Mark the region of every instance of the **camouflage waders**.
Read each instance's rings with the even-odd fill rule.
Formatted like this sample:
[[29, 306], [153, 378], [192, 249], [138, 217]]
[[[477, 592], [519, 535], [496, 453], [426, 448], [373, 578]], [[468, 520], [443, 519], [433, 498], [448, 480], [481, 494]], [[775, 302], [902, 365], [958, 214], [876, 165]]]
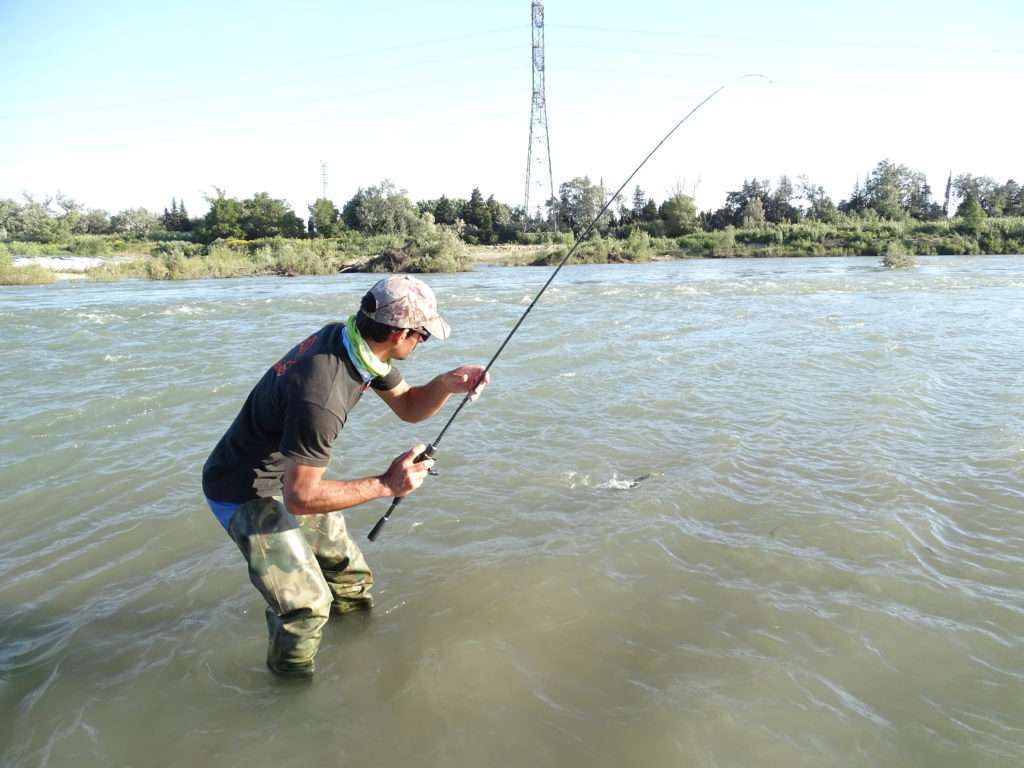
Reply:
[[267, 601], [266, 618], [269, 634], [267, 664], [275, 672], [287, 675], [307, 676], [312, 674], [323, 627], [332, 612], [339, 614], [371, 607], [373, 576], [359, 548], [348, 536], [342, 512], [293, 517], [277, 499], [263, 498], [243, 503], [232, 516], [228, 531], [248, 563], [250, 580]]

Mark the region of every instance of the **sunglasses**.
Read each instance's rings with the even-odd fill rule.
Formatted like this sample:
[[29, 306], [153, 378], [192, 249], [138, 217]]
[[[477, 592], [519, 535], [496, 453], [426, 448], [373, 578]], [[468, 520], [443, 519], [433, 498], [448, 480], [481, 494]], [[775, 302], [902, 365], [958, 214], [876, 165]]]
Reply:
[[424, 328], [416, 328], [414, 329], [408, 329], [412, 332], [418, 335], [420, 339], [420, 343], [424, 343], [430, 339], [431, 335], [429, 331]]

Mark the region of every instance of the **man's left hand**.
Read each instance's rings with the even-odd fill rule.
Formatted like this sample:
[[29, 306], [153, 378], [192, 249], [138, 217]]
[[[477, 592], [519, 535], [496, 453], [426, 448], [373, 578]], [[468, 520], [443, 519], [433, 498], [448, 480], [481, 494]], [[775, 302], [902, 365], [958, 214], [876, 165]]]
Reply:
[[451, 394], [462, 393], [469, 393], [470, 401], [476, 400], [490, 380], [489, 372], [485, 373], [485, 366], [475, 365], [464, 365], [443, 374], [443, 380], [446, 388]]

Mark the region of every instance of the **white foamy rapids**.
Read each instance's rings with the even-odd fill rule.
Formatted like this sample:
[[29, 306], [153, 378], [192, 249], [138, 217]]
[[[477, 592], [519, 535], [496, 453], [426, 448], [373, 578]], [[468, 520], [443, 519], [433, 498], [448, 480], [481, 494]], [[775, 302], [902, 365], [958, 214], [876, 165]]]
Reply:
[[73, 314], [74, 318], [78, 321], [98, 325], [105, 325], [113, 321], [124, 321], [125, 317], [112, 312], [100, 312], [83, 311]]
[[172, 315], [182, 315], [189, 316], [209, 314], [213, 308], [193, 305], [181, 305], [163, 310], [159, 313], [165, 316]]

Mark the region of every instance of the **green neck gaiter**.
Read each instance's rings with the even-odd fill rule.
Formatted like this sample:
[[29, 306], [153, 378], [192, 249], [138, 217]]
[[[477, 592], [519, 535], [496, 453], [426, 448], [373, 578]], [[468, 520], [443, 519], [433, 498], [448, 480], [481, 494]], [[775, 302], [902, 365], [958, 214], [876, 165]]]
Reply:
[[354, 363], [371, 378], [385, 376], [391, 371], [391, 363], [379, 360], [359, 333], [356, 322], [356, 315], [352, 315], [346, 322], [345, 329], [350, 350], [354, 359]]

